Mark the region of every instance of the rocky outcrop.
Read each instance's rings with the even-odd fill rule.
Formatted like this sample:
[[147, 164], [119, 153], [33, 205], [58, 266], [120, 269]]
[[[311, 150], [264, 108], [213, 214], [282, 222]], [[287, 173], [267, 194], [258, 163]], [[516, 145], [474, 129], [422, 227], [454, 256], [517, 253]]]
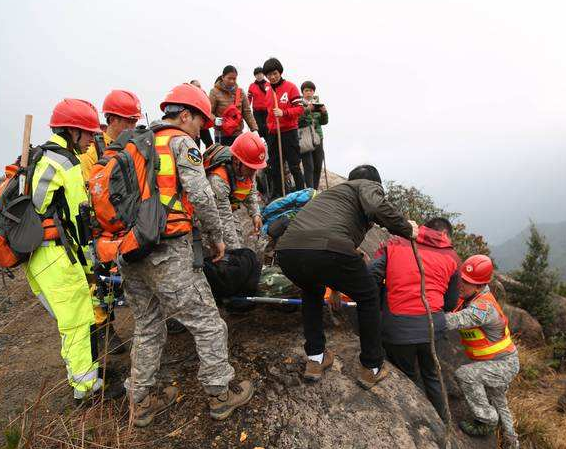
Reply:
[[545, 334], [550, 337], [560, 335], [566, 333], [566, 298], [558, 295], [552, 295], [552, 304], [555, 310], [555, 316], [553, 322], [549, 324], [545, 330]]
[[[437, 448], [442, 446], [445, 428], [433, 407], [416, 385], [393, 367], [390, 375], [380, 384], [369, 391], [362, 390], [355, 382], [358, 363], [357, 356], [359, 345], [355, 338], [341, 338], [331, 341], [332, 349], [337, 352], [337, 358], [334, 366], [317, 386], [305, 384], [298, 380], [299, 376], [295, 371], [297, 365], [286, 366], [282, 363], [271, 368], [273, 384], [267, 395], [271, 399], [267, 414], [269, 418], [264, 424], [274, 434], [280, 432], [274, 442], [274, 447], [303, 449], [326, 448]], [[296, 346], [289, 361], [302, 358], [302, 348]], [[463, 444], [459, 436], [456, 441]]]
[[539, 322], [526, 311], [518, 307], [513, 306], [509, 304], [504, 304], [503, 309], [509, 320], [509, 326], [513, 336], [518, 337], [523, 344], [530, 346], [536, 346], [544, 343], [545, 339], [542, 327]]

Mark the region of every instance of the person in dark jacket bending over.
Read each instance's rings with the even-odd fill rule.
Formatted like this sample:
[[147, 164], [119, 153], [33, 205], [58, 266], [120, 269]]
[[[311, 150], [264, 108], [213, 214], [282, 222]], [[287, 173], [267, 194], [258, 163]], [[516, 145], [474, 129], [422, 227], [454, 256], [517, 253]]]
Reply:
[[[385, 297], [382, 319], [382, 333], [383, 343], [388, 359], [416, 383], [417, 377], [415, 362], [417, 361], [427, 396], [441, 417], [445, 415], [440, 384], [433, 358], [430, 351], [430, 341], [427, 315], [421, 299], [420, 283], [421, 279], [409, 240], [399, 237], [393, 237], [380, 248], [370, 268], [379, 286], [384, 289]], [[441, 337], [446, 328], [446, 321], [444, 311], [453, 311], [457, 306], [459, 294], [459, 272], [460, 260], [453, 248], [451, 240], [452, 226], [446, 218], [437, 217], [430, 220], [420, 227], [416, 242], [424, 265], [426, 292], [433, 316], [436, 340]]]
[[364, 388], [370, 388], [385, 377], [388, 372], [383, 368], [384, 354], [381, 346], [380, 311], [377, 285], [364, 261], [358, 248], [374, 223], [387, 228], [391, 233], [408, 238], [416, 238], [418, 230], [417, 225], [405, 219], [401, 213], [385, 200], [380, 176], [376, 168], [370, 165], [363, 165], [354, 169], [349, 175], [348, 181], [324, 191], [312, 199], [297, 215], [276, 245], [278, 262], [284, 274], [302, 290], [302, 310], [306, 352], [308, 359], [304, 376], [307, 380], [318, 381], [325, 370], [332, 366], [334, 357], [331, 351], [326, 350], [322, 316], [325, 287], [344, 293], [357, 303], [361, 348], [360, 360], [361, 364], [358, 382]]

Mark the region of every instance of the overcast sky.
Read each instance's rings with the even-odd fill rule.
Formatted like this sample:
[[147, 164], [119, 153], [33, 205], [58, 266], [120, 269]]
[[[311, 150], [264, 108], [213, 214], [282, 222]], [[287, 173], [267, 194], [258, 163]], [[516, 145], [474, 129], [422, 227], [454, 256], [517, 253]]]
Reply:
[[20, 152], [24, 113], [34, 114], [32, 141], [37, 145], [49, 137], [48, 121], [52, 107], [64, 97], [86, 98], [100, 108], [104, 97], [113, 87], [136, 91], [151, 119], [159, 117], [158, 104], [173, 85], [198, 77], [207, 91], [227, 63], [239, 68], [239, 84], [246, 89], [252, 79], [252, 69], [271, 56], [278, 56], [284, 65], [284, 78], [299, 84], [308, 79], [314, 81], [321, 99], [328, 107], [331, 122], [324, 128], [328, 168], [344, 175], [358, 163], [375, 163], [385, 179], [413, 185], [433, 196], [438, 204], [459, 212], [471, 231], [484, 234], [491, 243], [499, 243], [524, 228], [530, 219], [548, 222], [566, 220], [566, 4], [562, 1], [451, 1], [447, 0], [333, 1], [226, 2], [136, 1], [4, 0], [0, 22], [0, 130], [3, 137], [0, 165], [11, 162]]

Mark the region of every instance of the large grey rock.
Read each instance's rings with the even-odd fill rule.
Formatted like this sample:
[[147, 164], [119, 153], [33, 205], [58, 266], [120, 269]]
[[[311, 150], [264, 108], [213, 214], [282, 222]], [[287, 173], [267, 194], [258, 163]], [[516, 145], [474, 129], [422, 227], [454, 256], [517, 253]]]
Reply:
[[[445, 427], [432, 406], [418, 387], [395, 368], [391, 367], [391, 373], [382, 383], [368, 391], [362, 389], [354, 382], [357, 373], [359, 344], [357, 339], [343, 336], [331, 341], [330, 345], [337, 354], [336, 363], [319, 384], [309, 385], [298, 381], [298, 375], [293, 372], [289, 373], [284, 365], [274, 367], [272, 379], [276, 383], [268, 396], [272, 399], [265, 414], [268, 418], [264, 424], [269, 433], [278, 437], [269, 441], [274, 447], [303, 449], [344, 448], [396, 448], [401, 449], [442, 447]], [[473, 447], [459, 434], [453, 440], [461, 447]], [[297, 346], [291, 350], [293, 360], [302, 357], [302, 348]], [[492, 447], [483, 443], [483, 447]]]

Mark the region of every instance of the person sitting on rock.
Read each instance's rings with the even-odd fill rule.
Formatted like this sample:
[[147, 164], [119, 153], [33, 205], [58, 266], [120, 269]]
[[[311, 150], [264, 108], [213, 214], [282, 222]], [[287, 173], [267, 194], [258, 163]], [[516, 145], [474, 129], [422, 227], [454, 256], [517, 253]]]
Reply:
[[511, 338], [507, 318], [490, 290], [488, 285], [492, 278], [493, 266], [491, 259], [484, 255], [473, 255], [463, 263], [460, 272], [462, 280], [460, 290], [463, 301], [458, 312], [446, 314], [447, 328], [460, 330], [462, 344], [466, 354], [473, 362], [459, 367], [455, 373], [459, 385], [464, 394], [474, 419], [470, 421], [463, 421], [458, 424], [466, 434], [473, 436], [486, 436], [493, 433], [500, 421], [509, 447], [519, 448], [518, 437], [513, 426], [513, 418], [507, 402], [506, 393], [510, 384], [519, 371], [519, 359], [517, 350]]

